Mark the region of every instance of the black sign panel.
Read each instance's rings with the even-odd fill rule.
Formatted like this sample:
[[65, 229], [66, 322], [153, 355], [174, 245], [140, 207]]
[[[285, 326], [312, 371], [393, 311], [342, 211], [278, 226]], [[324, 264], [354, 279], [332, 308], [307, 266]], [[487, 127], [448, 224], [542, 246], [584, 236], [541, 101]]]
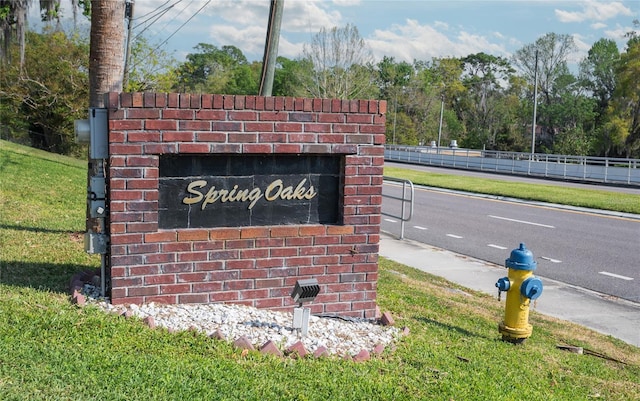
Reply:
[[341, 156], [300, 155], [220, 155], [204, 156], [166, 155], [160, 157], [159, 173], [159, 227], [163, 229], [178, 228], [200, 228], [300, 224], [338, 224], [340, 219], [341, 188], [343, 164]]

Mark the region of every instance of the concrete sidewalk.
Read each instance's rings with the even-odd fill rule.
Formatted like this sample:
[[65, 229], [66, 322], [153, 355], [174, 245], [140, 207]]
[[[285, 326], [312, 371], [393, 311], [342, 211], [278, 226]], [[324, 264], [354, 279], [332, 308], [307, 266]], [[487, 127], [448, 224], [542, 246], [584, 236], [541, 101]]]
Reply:
[[[605, 334], [618, 338], [640, 348], [640, 304], [617, 299], [541, 277], [544, 285], [543, 295], [537, 300], [536, 311], [551, 316], [576, 323]], [[380, 246], [380, 255], [384, 257], [429, 273], [440, 276], [448, 280], [474, 290], [481, 291], [497, 297], [496, 281], [507, 274], [507, 268], [472, 258], [410, 240], [399, 240], [382, 232]], [[510, 256], [510, 250], [505, 252], [505, 260]], [[514, 244], [515, 249], [520, 244]]]

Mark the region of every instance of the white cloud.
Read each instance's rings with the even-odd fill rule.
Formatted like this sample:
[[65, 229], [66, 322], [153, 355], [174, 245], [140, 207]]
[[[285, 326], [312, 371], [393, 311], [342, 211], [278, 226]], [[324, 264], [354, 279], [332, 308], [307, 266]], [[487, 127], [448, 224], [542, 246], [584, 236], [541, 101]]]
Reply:
[[376, 59], [380, 59], [384, 56], [395, 57], [398, 61], [429, 60], [434, 57], [459, 57], [480, 52], [503, 56], [509, 55], [501, 43], [493, 43], [483, 36], [471, 34], [464, 31], [457, 32], [455, 37], [449, 37], [440, 30], [436, 29], [437, 23], [432, 26], [419, 24], [416, 20], [408, 19], [404, 25], [393, 25], [387, 30], [377, 29], [367, 40]]
[[576, 51], [572, 53], [568, 56], [568, 61], [571, 65], [572, 63], [576, 64], [578, 63], [587, 56], [588, 52], [592, 48], [592, 43], [586, 41], [582, 35], [576, 34], [572, 35], [576, 47]]
[[579, 3], [582, 7], [582, 11], [568, 11], [557, 9], [555, 10], [555, 14], [559, 21], [569, 23], [573, 22], [594, 21], [605, 21], [620, 16], [618, 15], [632, 16], [633, 12], [629, 8], [625, 7], [623, 3], [619, 2], [602, 2], [590, 0], [583, 3]]
[[597, 30], [602, 29], [607, 27], [607, 24], [599, 22], [598, 23], [594, 23], [590, 25], [591, 28], [595, 30]]

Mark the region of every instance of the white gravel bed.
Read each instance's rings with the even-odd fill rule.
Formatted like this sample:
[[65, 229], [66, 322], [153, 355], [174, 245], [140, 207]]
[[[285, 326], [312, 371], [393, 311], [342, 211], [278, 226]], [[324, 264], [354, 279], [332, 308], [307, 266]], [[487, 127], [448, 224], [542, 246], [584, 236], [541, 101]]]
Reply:
[[379, 325], [370, 320], [311, 316], [307, 336], [302, 336], [298, 330], [292, 328], [293, 314], [230, 304], [181, 304], [171, 305], [159, 304], [131, 305], [127, 307], [120, 305], [115, 305], [102, 301], [94, 303], [107, 312], [122, 314], [128, 311], [134, 316], [141, 318], [152, 317], [157, 327], [164, 327], [171, 331], [190, 330], [198, 330], [210, 336], [217, 332], [221, 333], [227, 341], [234, 341], [244, 335], [257, 349], [269, 341], [273, 341], [283, 351], [300, 340], [311, 354], [323, 345], [329, 354], [344, 356], [349, 355], [354, 356], [364, 349], [370, 352], [377, 346], [381, 345], [386, 348], [400, 336], [401, 331], [397, 327]]

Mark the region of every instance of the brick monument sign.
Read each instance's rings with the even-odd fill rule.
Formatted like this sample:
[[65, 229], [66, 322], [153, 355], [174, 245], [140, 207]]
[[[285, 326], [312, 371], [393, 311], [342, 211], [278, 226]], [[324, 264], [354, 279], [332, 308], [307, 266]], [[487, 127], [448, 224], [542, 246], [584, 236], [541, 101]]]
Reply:
[[382, 194], [386, 101], [311, 99], [281, 97], [140, 93], [112, 93], [108, 95], [109, 158], [107, 175], [108, 229], [108, 260], [112, 303], [236, 303], [277, 310], [290, 310], [294, 304], [290, 296], [297, 279], [316, 278], [321, 292], [310, 306], [313, 313], [328, 313], [371, 318], [375, 315]]

